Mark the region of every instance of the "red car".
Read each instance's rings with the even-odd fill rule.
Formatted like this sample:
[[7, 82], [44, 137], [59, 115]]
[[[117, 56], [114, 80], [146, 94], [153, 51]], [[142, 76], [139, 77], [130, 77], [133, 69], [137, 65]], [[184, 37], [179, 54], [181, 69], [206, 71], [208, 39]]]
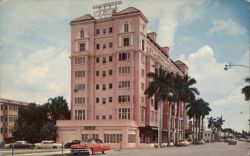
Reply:
[[99, 139], [90, 139], [88, 140], [82, 141], [78, 144], [71, 145], [71, 153], [74, 154], [83, 153], [91, 155], [91, 154], [95, 154], [99, 152], [102, 152], [103, 155], [105, 152], [105, 151], [110, 150], [110, 146], [105, 144], [103, 144], [103, 142]]

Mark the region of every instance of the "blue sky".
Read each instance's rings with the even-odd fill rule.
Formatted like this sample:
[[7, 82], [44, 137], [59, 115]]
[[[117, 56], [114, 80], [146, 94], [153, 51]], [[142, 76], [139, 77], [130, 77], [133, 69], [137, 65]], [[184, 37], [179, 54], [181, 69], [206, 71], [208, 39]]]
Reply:
[[[201, 93], [200, 97], [209, 102], [213, 110], [211, 115], [215, 117], [222, 115], [226, 120], [224, 127], [230, 127], [239, 131], [248, 129], [248, 102], [244, 101], [244, 97], [241, 93], [241, 88], [245, 85], [244, 80], [248, 75], [248, 69], [237, 67], [232, 68], [227, 71], [223, 70], [224, 64], [228, 63], [249, 65], [249, 1], [245, 0], [180, 0], [176, 1], [172, 0], [126, 0], [119, 6], [119, 10], [132, 6], [140, 9], [149, 20], [148, 31], [153, 31], [157, 33], [157, 41], [161, 46], [170, 46], [170, 55], [173, 60], [180, 59], [189, 65], [189, 74], [197, 80], [197, 87]], [[98, 4], [111, 1], [107, 0], [103, 1], [85, 0], [45, 0], [41, 1], [23, 0], [0, 0], [0, 97], [43, 104], [50, 97], [61, 95], [66, 97], [69, 102], [70, 95], [70, 30], [69, 21], [86, 14], [93, 14], [92, 6]]]

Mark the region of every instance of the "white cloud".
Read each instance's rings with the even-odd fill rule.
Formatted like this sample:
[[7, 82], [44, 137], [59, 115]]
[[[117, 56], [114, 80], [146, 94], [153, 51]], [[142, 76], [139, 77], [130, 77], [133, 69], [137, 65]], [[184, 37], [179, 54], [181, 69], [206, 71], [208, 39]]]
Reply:
[[[209, 45], [205, 45], [199, 49], [195, 52], [189, 55], [186, 59], [182, 55], [182, 57], [189, 67], [189, 75], [197, 80], [196, 88], [197, 87], [201, 93], [201, 97], [205, 100], [209, 102], [212, 109], [211, 115], [215, 117], [222, 115], [226, 120], [225, 127], [232, 127], [238, 130], [247, 129], [247, 125], [245, 125], [245, 121], [249, 120], [247, 115], [243, 115], [239, 116], [240, 112], [247, 110], [248, 106], [246, 101], [244, 101], [244, 96], [245, 95], [241, 94], [241, 89], [244, 85], [244, 79], [248, 73], [246, 69], [242, 68], [231, 68], [230, 70], [226, 71], [223, 70], [225, 63], [217, 61], [214, 55], [214, 51]], [[241, 64], [245, 64], [248, 54], [248, 50], [245, 55], [239, 60]], [[243, 122], [236, 122], [240, 120]], [[247, 114], [247, 112], [244, 113]]]
[[212, 26], [209, 31], [210, 34], [213, 34], [222, 32], [232, 35], [241, 35], [247, 32], [246, 28], [243, 27], [236, 22], [231, 19], [224, 20], [218, 19], [216, 19], [212, 21]]
[[[176, 15], [177, 15], [178, 11], [181, 7], [187, 3], [187, 1], [177, 1], [173, 2], [167, 1], [156, 1], [152, 2], [148, 1], [136, 1], [136, 3], [133, 1], [126, 1], [126, 3], [123, 3], [122, 7], [125, 8], [131, 6], [133, 6], [139, 9], [149, 20], [149, 26], [153, 27], [155, 28], [150, 30], [157, 32], [158, 36], [157, 37], [157, 42], [161, 45], [168, 46], [172, 47], [174, 44], [174, 38], [176, 30], [177, 26], [178, 28], [178, 23]], [[159, 19], [159, 14], [161, 18]], [[157, 10], [157, 11], [154, 10], [158, 9]]]
[[33, 101], [41, 104], [45, 102], [50, 97], [62, 95], [69, 99], [70, 71], [70, 66], [69, 53], [61, 48], [48, 47], [50, 48], [38, 50], [32, 53], [27, 57], [23, 58], [19, 64], [1, 64], [0, 70], [3, 74], [1, 78], [0, 83], [1, 88], [0, 97], [30, 102]]

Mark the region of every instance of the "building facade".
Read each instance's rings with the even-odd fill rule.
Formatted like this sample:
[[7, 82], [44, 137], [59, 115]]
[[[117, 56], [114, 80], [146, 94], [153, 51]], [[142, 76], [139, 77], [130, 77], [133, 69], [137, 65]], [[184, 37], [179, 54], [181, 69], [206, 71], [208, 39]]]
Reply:
[[1, 134], [0, 137], [0, 141], [4, 141], [8, 138], [12, 137], [12, 134], [14, 127], [15, 122], [18, 118], [18, 111], [20, 107], [24, 107], [28, 106], [29, 103], [12, 100], [11, 100], [0, 98], [0, 109], [1, 107], [0, 114], [0, 130]]
[[[174, 62], [169, 56], [169, 48], [160, 46], [156, 41], [156, 33], [147, 33], [148, 20], [141, 11], [132, 7], [130, 7], [119, 12], [113, 12], [111, 17], [96, 19], [92, 16], [88, 14], [71, 21], [71, 87], [71, 120], [65, 120], [57, 121], [58, 131], [57, 142], [67, 142], [76, 139], [99, 138], [113, 147], [125, 147], [123, 148], [135, 147], [142, 143], [152, 143], [157, 142], [157, 129], [158, 123], [157, 114], [158, 112], [154, 97], [149, 98], [144, 95], [144, 92], [151, 80], [146, 76], [148, 72], [157, 72], [160, 67], [183, 76], [187, 73], [187, 67], [183, 62], [179, 61]], [[176, 129], [179, 128], [181, 133], [179, 137], [183, 137], [185, 107], [183, 103], [180, 103], [180, 126], [176, 127], [177, 117], [176, 118], [177, 109], [175, 104], [172, 109], [171, 127], [171, 137], [173, 141], [176, 136]], [[167, 142], [167, 121], [168, 103], [164, 104], [163, 142]]]

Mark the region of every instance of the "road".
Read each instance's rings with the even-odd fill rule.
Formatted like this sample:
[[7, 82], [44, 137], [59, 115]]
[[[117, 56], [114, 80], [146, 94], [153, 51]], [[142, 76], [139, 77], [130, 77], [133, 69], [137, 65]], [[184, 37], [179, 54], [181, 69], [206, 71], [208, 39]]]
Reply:
[[[107, 151], [105, 155], [100, 154], [96, 154], [96, 156], [100, 155], [101, 156], [250, 156], [250, 143], [244, 142], [240, 142], [239, 141], [237, 145], [228, 145], [223, 142], [219, 142], [221, 143], [209, 143], [202, 145], [192, 145], [184, 147], [166, 147], [158, 149], [154, 148], [140, 149], [122, 149], [121, 151], [113, 150]], [[47, 151], [42, 152], [44, 153], [37, 152], [39, 153], [18, 154], [15, 154], [15, 156], [52, 156], [61, 155], [61, 151], [53, 151], [49, 152]], [[64, 151], [65, 155], [69, 156], [71, 154], [65, 154], [70, 152], [68, 151], [70, 150], [66, 150]]]

